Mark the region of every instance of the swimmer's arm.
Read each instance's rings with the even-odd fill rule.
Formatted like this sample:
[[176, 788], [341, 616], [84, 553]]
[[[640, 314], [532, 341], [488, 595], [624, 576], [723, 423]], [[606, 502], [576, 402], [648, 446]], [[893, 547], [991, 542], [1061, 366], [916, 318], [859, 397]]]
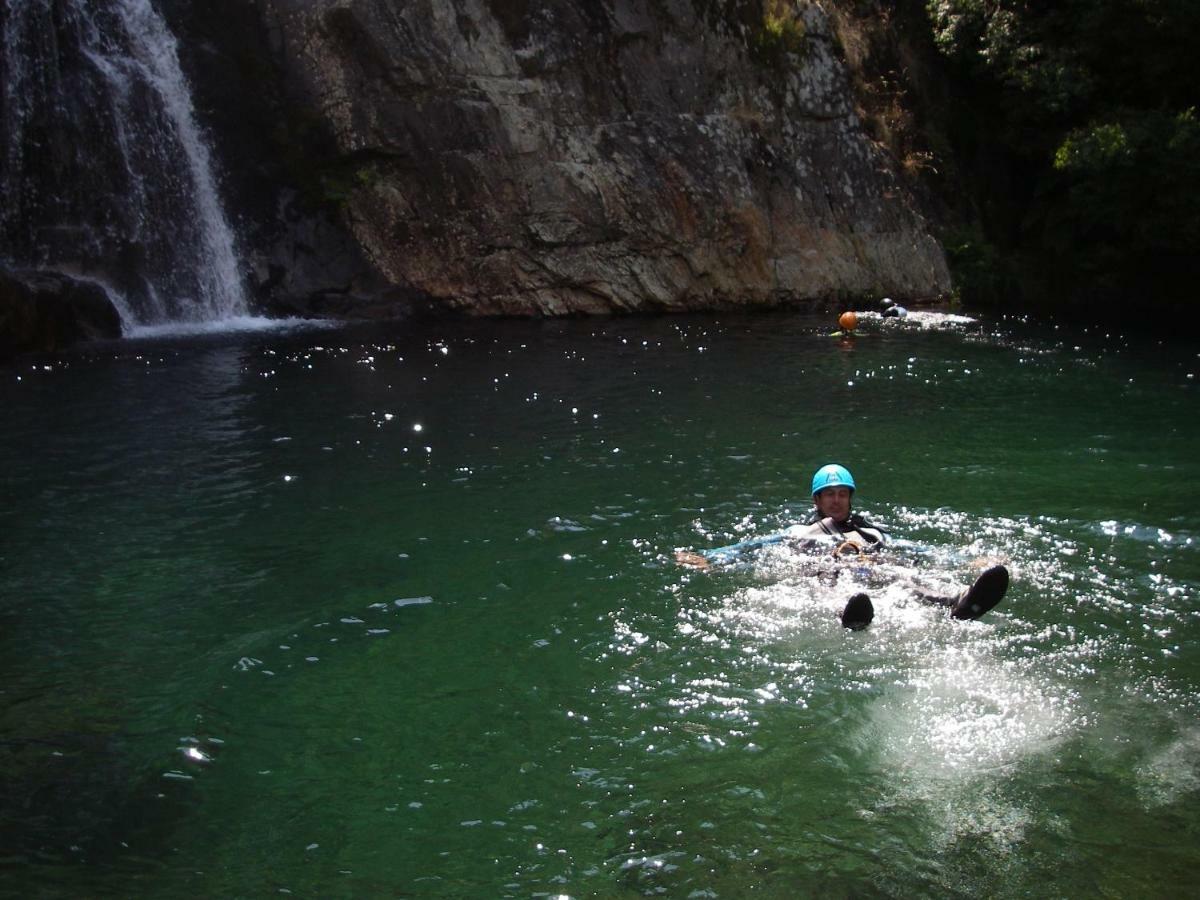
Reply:
[[714, 565], [721, 565], [736, 561], [744, 555], [767, 546], [780, 543], [790, 538], [792, 529], [783, 532], [751, 538], [730, 545], [698, 551], [676, 550], [675, 560], [680, 564], [692, 568], [707, 569]]
[[707, 569], [714, 565], [722, 565], [734, 562], [746, 554], [768, 546], [785, 542], [808, 542], [829, 541], [828, 535], [823, 532], [812, 530], [814, 526], [796, 525], [779, 532], [747, 539], [730, 545], [698, 551], [677, 550], [675, 556], [676, 562], [685, 566], [700, 569]]

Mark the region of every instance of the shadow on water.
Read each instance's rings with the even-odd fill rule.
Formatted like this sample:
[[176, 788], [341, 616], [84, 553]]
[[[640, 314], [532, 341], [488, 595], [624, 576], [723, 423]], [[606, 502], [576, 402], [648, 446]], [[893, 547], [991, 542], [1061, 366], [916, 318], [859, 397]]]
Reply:
[[[859, 338], [839, 343], [815, 317], [785, 316], [462, 324], [137, 340], [4, 370], [2, 399], [12, 425], [0, 449], [11, 499], [0, 513], [4, 865], [11, 884], [104, 894], [259, 896], [264, 894], [481, 896], [671, 894], [690, 896], [1028, 895], [1041, 892], [1138, 894], [1191, 883], [1198, 779], [1196, 617], [1195, 358], [1190, 351], [1010, 323], [1003, 327], [922, 315], [896, 328], [867, 316]], [[807, 513], [806, 479], [832, 456], [854, 468], [862, 508], [908, 542], [872, 573], [847, 567], [832, 583], [792, 550], [768, 551], [740, 568], [697, 576], [670, 563], [676, 546], [712, 546], [775, 530]], [[1004, 557], [1014, 575], [1006, 602], [980, 622], [955, 623], [902, 587], [911, 576], [950, 590], [968, 581], [979, 557]], [[871, 591], [878, 617], [866, 632], [844, 632], [834, 614], [857, 588]]]

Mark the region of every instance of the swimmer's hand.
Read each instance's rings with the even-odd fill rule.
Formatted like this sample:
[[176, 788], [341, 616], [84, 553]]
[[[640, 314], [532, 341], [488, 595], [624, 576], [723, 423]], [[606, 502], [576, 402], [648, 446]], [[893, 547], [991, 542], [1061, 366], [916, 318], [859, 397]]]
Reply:
[[689, 568], [693, 568], [701, 570], [706, 570], [710, 568], [710, 561], [700, 554], [689, 551], [680, 550], [675, 552], [675, 559], [678, 564]]

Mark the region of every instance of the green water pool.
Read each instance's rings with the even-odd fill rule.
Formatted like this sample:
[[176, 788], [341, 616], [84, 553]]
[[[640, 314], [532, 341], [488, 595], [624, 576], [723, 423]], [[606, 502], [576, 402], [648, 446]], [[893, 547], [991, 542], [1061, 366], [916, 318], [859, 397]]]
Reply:
[[[868, 317], [853, 341], [830, 338], [832, 315], [783, 314], [309, 328], [105, 344], [2, 368], [4, 503], [0, 515], [0, 827], [6, 896], [606, 897], [1180, 896], [1192, 890], [1200, 847], [1200, 652], [1200, 408], [1195, 345], [1045, 322], [920, 313], [901, 323]], [[849, 465], [859, 483], [856, 506], [923, 551], [896, 554], [894, 565], [952, 589], [971, 577], [974, 558], [1004, 558], [1014, 577], [1006, 602], [980, 622], [955, 623], [896, 584], [871, 584], [877, 620], [860, 634], [841, 630], [834, 615], [859, 576], [815, 580], [787, 547], [705, 575], [675, 566], [675, 548], [716, 546], [776, 530], [807, 515], [810, 473], [829, 460]]]

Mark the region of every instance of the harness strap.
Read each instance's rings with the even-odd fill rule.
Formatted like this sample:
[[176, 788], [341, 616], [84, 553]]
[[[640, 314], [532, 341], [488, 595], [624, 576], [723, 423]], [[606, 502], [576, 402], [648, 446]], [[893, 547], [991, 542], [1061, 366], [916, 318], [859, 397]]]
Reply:
[[841, 529], [835, 521], [830, 517], [824, 517], [819, 522], [820, 527], [827, 535], [835, 537], [840, 537], [843, 533]]
[[[817, 524], [826, 535], [839, 539], [839, 550], [846, 543], [858, 543], [845, 540], [846, 533], [851, 533], [861, 538], [869, 549], [882, 545], [881, 538], [871, 532], [875, 529], [864, 519], [853, 515], [846, 521], [850, 528], [846, 529], [831, 517], [823, 517]], [[836, 551], [834, 555], [841, 555]]]

